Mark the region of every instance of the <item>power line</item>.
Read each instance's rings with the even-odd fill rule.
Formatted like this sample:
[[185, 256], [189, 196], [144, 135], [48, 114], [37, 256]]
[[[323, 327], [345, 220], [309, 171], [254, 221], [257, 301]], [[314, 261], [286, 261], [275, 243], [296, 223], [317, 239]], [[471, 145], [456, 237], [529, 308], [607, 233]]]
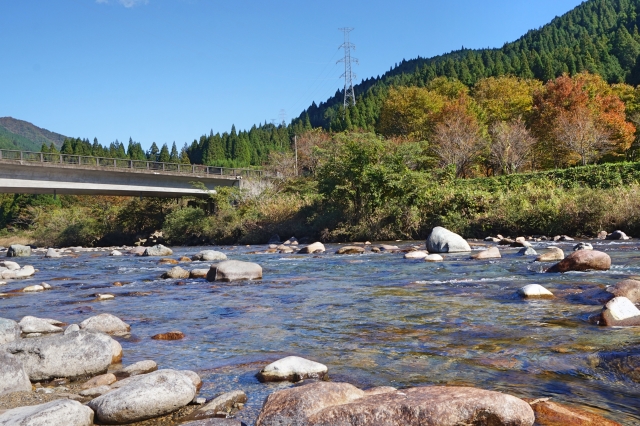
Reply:
[[353, 86], [353, 80], [357, 77], [352, 71], [352, 63], [359, 64], [358, 58], [351, 58], [351, 49], [355, 50], [355, 45], [349, 42], [349, 33], [354, 29], [345, 27], [338, 29], [344, 32], [344, 43], [339, 47], [344, 49], [345, 57], [336, 63], [344, 62], [345, 66], [345, 73], [340, 77], [344, 77], [345, 81], [344, 90], [344, 107], [346, 112], [347, 106], [351, 105], [355, 106], [356, 101]]

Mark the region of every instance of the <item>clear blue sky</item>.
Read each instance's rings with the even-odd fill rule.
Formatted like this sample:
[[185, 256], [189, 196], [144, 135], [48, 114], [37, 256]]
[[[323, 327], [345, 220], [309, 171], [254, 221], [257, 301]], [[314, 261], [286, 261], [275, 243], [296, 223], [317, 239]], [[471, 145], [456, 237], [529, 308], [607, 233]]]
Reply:
[[314, 101], [324, 101], [342, 86], [339, 46], [343, 36], [338, 27], [355, 27], [351, 35], [360, 64], [353, 67], [359, 79], [380, 75], [402, 59], [433, 56], [460, 48], [499, 47], [580, 4], [580, 0], [492, 1], [464, 0], [326, 1], [167, 0], [0, 0], [0, 54], [4, 62], [0, 69], [0, 116], [11, 116], [66, 135], [99, 139], [102, 144], [131, 137], [148, 148], [152, 142], [184, 144], [210, 131], [228, 131], [233, 123], [239, 130], [261, 122], [280, 121], [283, 111], [287, 122]]

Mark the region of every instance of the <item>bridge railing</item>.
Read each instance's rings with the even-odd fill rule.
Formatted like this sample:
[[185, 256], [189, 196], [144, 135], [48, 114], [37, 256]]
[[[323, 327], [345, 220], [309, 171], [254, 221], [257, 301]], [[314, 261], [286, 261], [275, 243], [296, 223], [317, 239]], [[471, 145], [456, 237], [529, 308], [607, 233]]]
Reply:
[[146, 170], [152, 172], [167, 172], [184, 174], [221, 176], [232, 177], [249, 177], [262, 178], [267, 176], [264, 171], [260, 170], [240, 168], [229, 168], [188, 164], [156, 162], [152, 161], [73, 155], [65, 154], [10, 150], [0, 149], [0, 160], [21, 162], [57, 164], [66, 165], [76, 165], [80, 167], [112, 169], [130, 169], [142, 171]]

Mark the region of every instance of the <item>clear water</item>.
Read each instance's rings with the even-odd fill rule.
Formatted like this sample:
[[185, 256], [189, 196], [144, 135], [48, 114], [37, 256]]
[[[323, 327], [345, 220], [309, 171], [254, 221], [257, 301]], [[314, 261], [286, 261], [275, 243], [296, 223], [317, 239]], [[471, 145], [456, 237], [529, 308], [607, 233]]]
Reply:
[[[54, 286], [53, 290], [36, 294], [20, 294], [0, 300], [0, 316], [18, 320], [25, 315], [47, 317], [74, 324], [99, 313], [113, 313], [132, 325], [132, 337], [121, 340], [125, 364], [152, 358], [163, 368], [193, 369], [205, 380], [201, 395], [209, 398], [228, 390], [243, 389], [250, 400], [238, 418], [252, 425], [267, 394], [288, 384], [260, 384], [254, 377], [261, 367], [285, 355], [299, 355], [327, 364], [331, 378], [364, 387], [388, 385], [398, 387], [438, 384], [470, 385], [526, 397], [551, 397], [556, 401], [590, 407], [623, 424], [640, 424], [640, 367], [640, 328], [605, 328], [589, 324], [588, 317], [602, 308], [576, 295], [582, 291], [610, 285], [624, 278], [640, 276], [640, 253], [636, 242], [623, 243], [591, 241], [595, 248], [610, 253], [614, 266], [609, 272], [570, 273], [562, 275], [542, 273], [543, 265], [516, 254], [516, 249], [503, 249], [503, 259], [476, 262], [465, 255], [445, 255], [445, 262], [435, 263], [404, 259], [402, 254], [333, 255], [338, 245], [328, 245], [326, 255], [252, 255], [246, 253], [263, 247], [215, 247], [233, 259], [257, 262], [263, 266], [264, 279], [256, 282], [210, 283], [205, 280], [162, 280], [158, 277], [172, 266], [157, 264], [158, 258], [108, 257], [106, 252], [79, 254], [77, 258], [50, 259], [34, 256], [27, 261], [40, 270], [34, 278], [0, 286], [1, 293], [44, 281]], [[518, 288], [531, 283], [541, 284], [559, 296], [552, 300], [524, 301], [515, 295]], [[150, 340], [153, 334], [180, 329], [187, 338], [171, 342]], [[203, 248], [175, 248], [173, 257], [194, 254]], [[94, 293], [115, 293], [116, 300], [96, 302]], [[207, 267], [204, 263], [194, 262], [184, 268]], [[573, 243], [558, 244], [568, 253]], [[121, 287], [112, 286], [115, 281], [126, 283]]]

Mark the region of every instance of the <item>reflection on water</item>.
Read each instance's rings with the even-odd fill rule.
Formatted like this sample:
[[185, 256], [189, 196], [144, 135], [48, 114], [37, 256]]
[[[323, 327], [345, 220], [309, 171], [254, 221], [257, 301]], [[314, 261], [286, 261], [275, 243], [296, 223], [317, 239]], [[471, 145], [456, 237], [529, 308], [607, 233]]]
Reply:
[[[255, 248], [220, 247], [232, 259], [254, 261], [263, 266], [265, 278], [260, 282], [212, 283], [200, 280], [161, 280], [157, 277], [171, 266], [157, 266], [157, 258], [80, 254], [77, 258], [45, 259], [34, 256], [27, 261], [40, 270], [34, 279], [11, 283], [2, 287], [2, 293], [42, 281], [50, 282], [55, 290], [37, 294], [22, 294], [0, 300], [0, 316], [18, 320], [25, 315], [48, 317], [75, 324], [90, 316], [108, 311], [132, 325], [132, 337], [120, 340], [125, 351], [124, 363], [153, 358], [161, 368], [194, 369], [205, 379], [202, 394], [208, 398], [228, 390], [243, 389], [250, 401], [238, 418], [252, 425], [266, 395], [287, 384], [260, 384], [253, 375], [266, 363], [287, 355], [299, 355], [327, 364], [333, 380], [346, 381], [362, 387], [389, 385], [399, 387], [434, 384], [462, 384], [507, 392], [522, 397], [553, 397], [556, 401], [593, 407], [624, 424], [640, 424], [638, 369], [640, 362], [640, 329], [602, 328], [587, 323], [588, 315], [600, 311], [600, 305], [580, 293], [609, 285], [621, 279], [640, 276], [640, 254], [635, 243], [591, 242], [595, 248], [609, 252], [615, 265], [610, 272], [543, 274], [544, 266], [516, 254], [516, 249], [503, 249], [503, 259], [473, 262], [465, 255], [445, 255], [445, 262], [435, 263], [403, 259], [402, 254], [333, 255], [244, 255]], [[534, 283], [543, 285], [559, 297], [553, 300], [523, 301], [515, 295], [517, 288]], [[181, 330], [187, 337], [179, 341], [151, 341], [151, 335], [172, 330]], [[114, 301], [96, 302], [94, 294], [107, 291], [116, 295]], [[192, 254], [202, 248], [177, 248], [173, 257]], [[572, 250], [570, 243], [559, 245], [566, 251]], [[111, 286], [114, 281], [122, 281], [123, 287]], [[328, 245], [328, 252], [334, 252], [337, 246]], [[195, 262], [185, 268], [203, 267]]]

